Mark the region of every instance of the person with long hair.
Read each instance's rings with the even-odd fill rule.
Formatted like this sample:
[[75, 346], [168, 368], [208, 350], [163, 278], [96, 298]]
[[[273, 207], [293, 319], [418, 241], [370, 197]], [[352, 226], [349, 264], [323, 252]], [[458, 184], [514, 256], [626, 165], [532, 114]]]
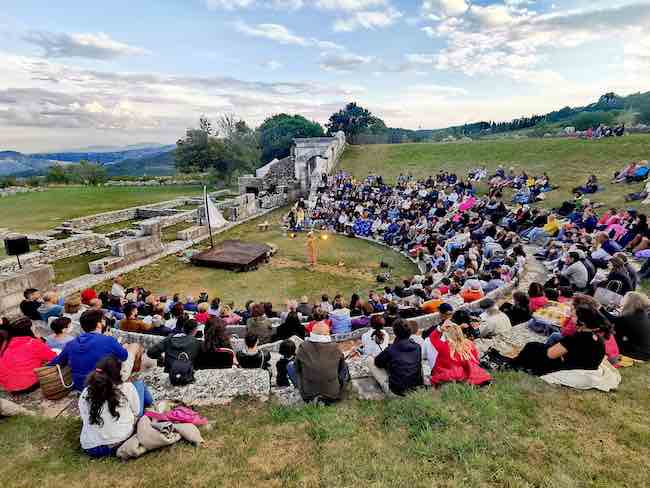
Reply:
[[638, 292], [628, 292], [622, 300], [620, 313], [616, 316], [608, 315], [608, 317], [613, 323], [615, 331], [615, 337], [621, 354], [628, 356], [634, 359], [646, 361], [650, 359], [650, 301], [646, 295]]
[[384, 329], [385, 321], [381, 315], [372, 315], [370, 319], [370, 325], [371, 329], [363, 334], [361, 338], [362, 345], [361, 350], [364, 356], [375, 356], [379, 354], [387, 348], [389, 344], [389, 334]]
[[215, 317], [210, 317], [205, 324], [204, 335], [202, 347], [196, 362], [196, 369], [227, 369], [232, 367], [235, 363], [235, 357], [229, 336], [226, 331], [226, 325], [224, 321]]
[[0, 387], [6, 391], [14, 394], [31, 392], [37, 389], [39, 385], [38, 378], [33, 369], [43, 366], [56, 357], [56, 352], [52, 351], [44, 342], [34, 336], [32, 329], [32, 322], [28, 317], [23, 317], [7, 323], [0, 330]]
[[288, 339], [293, 336], [297, 336], [304, 339], [305, 335], [305, 329], [299, 318], [298, 311], [292, 311], [287, 314], [285, 321], [277, 328], [274, 336], [273, 341]]
[[505, 358], [504, 362], [517, 369], [524, 370], [538, 376], [562, 370], [597, 370], [606, 355], [605, 340], [609, 339], [611, 332], [611, 324], [598, 309], [590, 305], [581, 304], [576, 306], [576, 332], [572, 335], [561, 338], [559, 342], [552, 345], [536, 342], [530, 342], [525, 345], [517, 357], [511, 360]]
[[490, 382], [492, 378], [486, 371], [479, 366], [479, 354], [473, 342], [467, 338], [462, 327], [448, 319], [432, 332], [424, 344], [425, 355], [431, 368], [431, 385], [436, 386], [449, 382], [462, 382], [474, 385], [484, 385]]
[[106, 356], [97, 363], [95, 369], [88, 375], [85, 389], [81, 393], [78, 404], [82, 427], [80, 438], [81, 447], [88, 456], [95, 458], [114, 456], [121, 444], [133, 435], [137, 420], [144, 414], [144, 408], [153, 403], [153, 399], [143, 382], [122, 382], [121, 373], [121, 361], [111, 356]]

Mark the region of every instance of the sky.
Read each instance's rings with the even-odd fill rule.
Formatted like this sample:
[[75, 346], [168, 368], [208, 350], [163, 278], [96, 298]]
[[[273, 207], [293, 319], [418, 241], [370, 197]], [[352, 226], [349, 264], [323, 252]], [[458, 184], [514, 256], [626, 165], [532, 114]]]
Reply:
[[393, 127], [432, 129], [479, 120], [504, 120], [592, 102], [608, 90], [624, 95], [650, 89], [650, 0], [133, 0], [90, 1], [84, 0], [0, 0], [0, 148], [29, 152], [59, 150], [95, 145], [116, 146], [146, 142], [173, 143], [203, 115], [213, 119], [224, 113], [234, 114], [255, 127], [273, 113], [299, 114], [322, 123], [348, 102], [355, 100]]

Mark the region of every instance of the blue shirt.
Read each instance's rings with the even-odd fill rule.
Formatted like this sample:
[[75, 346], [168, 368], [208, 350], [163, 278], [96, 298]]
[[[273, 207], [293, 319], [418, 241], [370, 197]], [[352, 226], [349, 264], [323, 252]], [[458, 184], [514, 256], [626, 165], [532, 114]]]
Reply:
[[128, 358], [128, 353], [118, 342], [114, 337], [104, 335], [94, 332], [89, 333], [83, 333], [78, 337], [67, 343], [61, 354], [50, 363], [50, 365], [70, 366], [75, 390], [80, 391], [84, 390], [86, 378], [90, 372], [94, 370], [98, 361], [109, 355], [113, 355], [117, 360], [124, 361]]

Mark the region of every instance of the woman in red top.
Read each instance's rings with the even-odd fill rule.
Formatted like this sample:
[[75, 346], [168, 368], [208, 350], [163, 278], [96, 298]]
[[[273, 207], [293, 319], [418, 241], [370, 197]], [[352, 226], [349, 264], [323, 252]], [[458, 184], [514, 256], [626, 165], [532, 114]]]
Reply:
[[447, 321], [439, 328], [432, 332], [425, 346], [426, 356], [432, 367], [431, 378], [431, 384], [435, 386], [448, 382], [463, 382], [475, 385], [483, 385], [489, 383], [492, 378], [486, 371], [479, 366], [479, 354], [473, 342], [466, 338], [461, 327], [451, 321]]
[[0, 332], [0, 387], [9, 392], [16, 393], [34, 391], [38, 386], [38, 378], [34, 370], [46, 364], [57, 356], [44, 342], [35, 337], [31, 329], [32, 323], [30, 319], [23, 317], [12, 322]]

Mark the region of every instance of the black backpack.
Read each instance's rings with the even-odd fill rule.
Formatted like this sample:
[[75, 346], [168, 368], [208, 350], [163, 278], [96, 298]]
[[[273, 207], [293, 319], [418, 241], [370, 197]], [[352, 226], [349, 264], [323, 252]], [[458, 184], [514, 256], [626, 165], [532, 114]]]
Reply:
[[193, 364], [187, 353], [181, 352], [176, 359], [173, 360], [170, 366], [169, 375], [170, 383], [175, 386], [179, 386], [186, 385], [195, 381]]

